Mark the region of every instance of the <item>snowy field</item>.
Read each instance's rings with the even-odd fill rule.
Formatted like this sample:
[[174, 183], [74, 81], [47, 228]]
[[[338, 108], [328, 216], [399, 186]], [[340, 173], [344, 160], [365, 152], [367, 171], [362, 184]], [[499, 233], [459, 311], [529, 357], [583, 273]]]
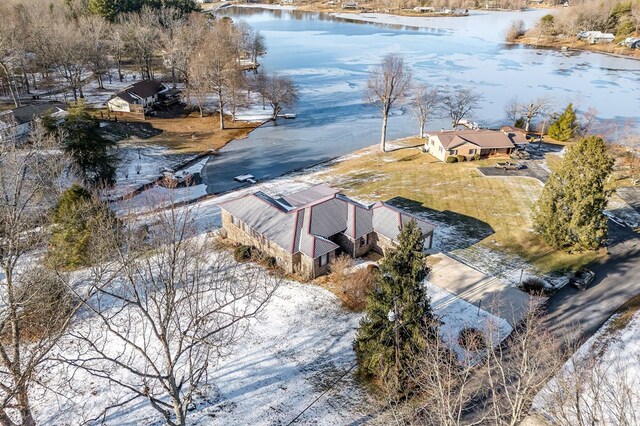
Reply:
[[[536, 397], [531, 411], [543, 414], [549, 410], [562, 411], [566, 424], [592, 424], [590, 419], [596, 419], [593, 424], [616, 425], [624, 424], [633, 425], [640, 425], [640, 337], [640, 312], [637, 312], [622, 331], [612, 327], [618, 316], [613, 317], [577, 351], [556, 376]], [[561, 389], [566, 389], [576, 397], [563, 403], [559, 401], [556, 393]], [[578, 421], [578, 412], [582, 417], [582, 423]], [[582, 382], [582, 386], [576, 386], [577, 382]]]
[[[333, 293], [314, 285], [285, 280], [277, 289], [259, 319], [252, 321], [245, 335], [233, 346], [224, 350], [229, 353], [209, 368], [207, 384], [199, 395], [189, 416], [189, 424], [204, 425], [259, 425], [286, 424], [303, 411], [299, 424], [333, 425], [366, 422], [369, 414], [377, 411], [365, 390], [358, 385], [353, 374], [356, 363], [352, 343], [362, 315], [345, 310]], [[127, 398], [125, 391], [103, 379], [93, 377], [81, 370], [60, 366], [47, 370], [43, 378], [50, 389], [36, 388], [35, 395], [37, 421], [42, 424], [75, 425], [98, 416], [105, 407]], [[425, 283], [436, 314], [443, 323], [440, 336], [462, 357], [466, 356], [457, 342], [459, 331], [471, 325], [495, 336], [494, 345], [512, 330], [506, 323], [432, 285]], [[105, 418], [105, 424], [132, 425], [160, 425], [160, 417], [145, 400], [138, 400], [131, 404], [111, 411]], [[76, 324], [81, 329], [99, 330], [103, 323], [91, 317]], [[75, 356], [79, 347], [67, 340], [59, 349], [58, 355]], [[120, 368], [116, 373], [121, 379], [128, 373]], [[70, 390], [67, 383], [74, 384]]]

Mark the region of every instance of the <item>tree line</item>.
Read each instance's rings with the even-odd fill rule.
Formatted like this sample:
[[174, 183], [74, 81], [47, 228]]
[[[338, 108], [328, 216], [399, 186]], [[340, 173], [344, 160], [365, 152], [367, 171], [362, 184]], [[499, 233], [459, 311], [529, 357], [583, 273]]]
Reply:
[[[244, 22], [234, 22], [227, 18], [218, 19], [201, 13], [185, 14], [183, 10], [171, 6], [155, 8], [143, 5], [139, 11], [119, 13], [112, 22], [99, 15], [90, 14], [89, 7], [73, 9], [53, 0], [50, 4], [36, 2], [0, 4], [0, 12], [5, 18], [0, 31], [0, 89], [11, 96], [16, 107], [21, 106], [21, 98], [35, 90], [47, 88], [55, 92], [69, 90], [75, 102], [84, 97], [83, 87], [94, 79], [100, 89], [104, 89], [104, 79], [124, 81], [126, 69], [144, 80], [156, 79], [158, 70], [166, 72], [164, 76], [175, 87], [179, 82], [186, 86], [185, 99], [189, 105], [199, 110], [202, 117], [207, 106], [214, 98], [220, 117], [220, 128], [224, 128], [224, 114], [228, 109], [234, 119], [238, 108], [252, 102], [251, 93], [256, 92], [270, 105], [274, 119], [286, 108], [292, 107], [298, 99], [298, 89], [289, 76], [268, 75], [263, 71], [248, 78], [246, 70], [258, 68], [258, 58], [266, 53], [265, 37]], [[43, 19], [47, 19], [47, 25], [42, 25]]]

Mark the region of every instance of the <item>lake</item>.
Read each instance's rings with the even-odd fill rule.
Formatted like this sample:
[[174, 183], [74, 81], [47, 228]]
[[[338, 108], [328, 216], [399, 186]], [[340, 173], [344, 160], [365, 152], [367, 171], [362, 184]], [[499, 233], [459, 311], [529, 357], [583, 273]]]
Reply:
[[[364, 103], [363, 90], [369, 69], [388, 52], [400, 52], [412, 68], [416, 79], [433, 86], [456, 88], [472, 87], [483, 95], [483, 102], [470, 118], [484, 126], [499, 126], [506, 123], [505, 104], [515, 96], [524, 101], [543, 96], [551, 97], [556, 110], [561, 111], [570, 101], [582, 112], [595, 108], [601, 123], [640, 125], [638, 110], [640, 93], [640, 61], [584, 52], [562, 52], [503, 44], [503, 34], [513, 19], [522, 19], [530, 28], [547, 10], [520, 12], [473, 12], [469, 17], [406, 18], [370, 14], [370, 18], [397, 24], [360, 23], [323, 14], [292, 11], [232, 7], [220, 13], [237, 20], [244, 20], [265, 35], [268, 53], [261, 61], [261, 69], [291, 76], [300, 88], [300, 100], [294, 112], [298, 115], [295, 120], [279, 120], [278, 126], [268, 123], [257, 129], [245, 140], [233, 141], [221, 150], [221, 155], [210, 159], [201, 172], [208, 193], [223, 192], [240, 186], [232, 177], [249, 172], [259, 179], [267, 179], [348, 153], [379, 142], [381, 120], [377, 109]], [[410, 110], [396, 109], [389, 121], [388, 135], [390, 139], [418, 134], [418, 125]], [[433, 119], [426, 128], [437, 129], [450, 126], [448, 119]]]

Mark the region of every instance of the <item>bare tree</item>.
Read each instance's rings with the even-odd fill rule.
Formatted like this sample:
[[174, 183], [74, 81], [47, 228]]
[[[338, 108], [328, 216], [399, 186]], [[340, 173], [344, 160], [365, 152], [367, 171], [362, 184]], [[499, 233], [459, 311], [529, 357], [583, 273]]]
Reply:
[[418, 84], [413, 90], [413, 95], [411, 101], [411, 107], [419, 123], [419, 137], [424, 138], [424, 130], [427, 120], [437, 109], [440, 99], [439, 90], [436, 88], [429, 89], [425, 84]]
[[[184, 63], [189, 52], [184, 43], [185, 39], [183, 36], [185, 24], [184, 18], [178, 9], [169, 7], [160, 9], [159, 13], [161, 46], [165, 66], [168, 68], [171, 74], [172, 85], [175, 90], [177, 82], [179, 70], [184, 68]], [[193, 40], [189, 40], [190, 43], [193, 44]]]
[[492, 424], [516, 426], [526, 417], [536, 394], [552, 377], [562, 363], [564, 358], [562, 344], [544, 328], [542, 318], [533, 305], [522, 322], [502, 344], [488, 347], [485, 362], [485, 375], [484, 383], [488, 393], [490, 410], [489, 416]]
[[[414, 406], [418, 406], [410, 413], [411, 419], [420, 419], [419, 423], [431, 426], [456, 426], [463, 424], [470, 426], [484, 423], [485, 419], [484, 415], [474, 420], [464, 420], [465, 411], [480, 392], [477, 382], [477, 376], [478, 364], [481, 360], [481, 353], [476, 356], [472, 351], [461, 357], [441, 340], [437, 340], [428, 346], [419, 356], [415, 371], [411, 372], [420, 394]], [[449, 336], [448, 341], [455, 341], [458, 336]]]
[[2, 71], [2, 78], [6, 83], [16, 108], [20, 106], [20, 101], [17, 84], [15, 76], [22, 50], [20, 34], [20, 29], [11, 10], [0, 6], [0, 11], [3, 17], [3, 23], [0, 27], [0, 71]]
[[482, 96], [472, 89], [467, 88], [463, 88], [453, 91], [449, 90], [442, 98], [442, 104], [445, 111], [451, 120], [452, 128], [455, 129], [459, 126], [462, 119], [466, 117], [479, 106]]
[[283, 108], [293, 108], [297, 102], [299, 97], [299, 90], [291, 77], [287, 76], [272, 75], [266, 79], [262, 94], [267, 101], [271, 105], [272, 111], [272, 118], [277, 125], [277, 118]]
[[103, 76], [109, 71], [110, 63], [108, 54], [109, 52], [108, 35], [110, 30], [109, 25], [105, 19], [99, 16], [91, 15], [93, 16], [83, 16], [78, 19], [79, 37], [85, 38], [87, 45], [87, 61], [89, 69], [97, 80], [99, 89], [104, 89]]
[[[28, 144], [18, 143], [6, 135], [0, 146], [0, 266], [4, 276], [0, 284], [0, 425], [14, 425], [17, 418], [22, 425], [35, 425], [28, 390], [34, 385], [50, 351], [64, 333], [72, 315], [61, 306], [56, 309], [46, 309], [41, 303], [47, 295], [37, 293], [45, 290], [38, 286], [38, 274], [27, 273], [34, 267], [19, 267], [26, 254], [44, 248], [47, 240], [48, 211], [54, 204], [61, 189], [61, 177], [68, 163], [60, 152], [58, 139], [46, 133], [40, 125], [36, 124]], [[37, 320], [38, 329], [34, 327], [33, 319]]]
[[279, 281], [253, 266], [234, 263], [228, 253], [216, 253], [212, 246], [212, 237], [196, 236], [194, 225], [196, 215], [191, 207], [181, 208], [172, 207], [157, 216], [158, 221], [149, 228], [148, 234], [130, 231], [120, 232], [125, 241], [112, 245], [119, 247], [115, 262], [103, 262], [92, 269], [91, 283], [98, 295], [86, 306], [94, 313], [97, 322], [90, 327], [75, 327], [70, 334], [81, 343], [77, 356], [71, 356], [66, 361], [72, 365], [119, 386], [128, 392], [125, 399], [111, 409], [142, 399], [148, 401], [168, 425], [185, 425], [188, 413], [207, 379], [208, 374], [220, 355], [226, 353], [242, 334], [249, 321], [261, 311], [276, 288]]
[[137, 63], [143, 80], [152, 80], [154, 77], [153, 62], [153, 56], [159, 45], [160, 39], [160, 33], [158, 16], [156, 11], [145, 6], [140, 13], [129, 13], [122, 19], [123, 34], [128, 53]]
[[89, 60], [89, 44], [87, 40], [81, 36], [76, 26], [69, 23], [63, 20], [56, 20], [49, 28], [50, 34], [45, 42], [48, 47], [47, 55], [50, 57], [60, 75], [64, 77], [73, 93], [74, 102], [83, 97], [82, 87], [84, 83], [85, 72], [88, 70]]
[[122, 69], [122, 64], [125, 52], [126, 46], [125, 42], [124, 29], [120, 22], [111, 24], [107, 37], [109, 51], [116, 63], [118, 74], [118, 78], [120, 82], [124, 82], [124, 75]]
[[532, 121], [537, 117], [547, 112], [551, 105], [550, 99], [545, 96], [543, 96], [531, 101], [523, 103], [519, 102], [517, 96], [507, 103], [506, 110], [508, 118], [514, 122], [521, 120], [525, 131], [529, 132]]
[[386, 139], [388, 116], [393, 105], [405, 99], [410, 89], [412, 80], [412, 72], [405, 64], [402, 56], [395, 53], [389, 53], [384, 56], [380, 64], [374, 66], [370, 72], [365, 91], [365, 98], [369, 103], [378, 107], [382, 113], [382, 124], [380, 148], [382, 152], [386, 151]]
[[[640, 403], [640, 391], [628, 374], [629, 366], [624, 366], [618, 361], [613, 362], [600, 360], [597, 354], [577, 355], [571, 358], [540, 394], [540, 402], [546, 416], [552, 420], [554, 424], [562, 426], [585, 426], [610, 424], [632, 426], [640, 425], [640, 419], [637, 415], [637, 408]], [[640, 360], [629, 360], [637, 366], [640, 366]]]

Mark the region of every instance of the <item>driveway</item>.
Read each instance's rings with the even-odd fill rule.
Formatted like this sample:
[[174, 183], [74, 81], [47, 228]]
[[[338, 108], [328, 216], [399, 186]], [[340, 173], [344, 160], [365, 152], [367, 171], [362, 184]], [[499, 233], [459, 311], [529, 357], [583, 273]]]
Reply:
[[495, 177], [509, 177], [513, 176], [524, 177], [529, 177], [537, 179], [543, 183], [545, 183], [549, 176], [549, 172], [538, 164], [533, 160], [518, 160], [517, 162], [525, 166], [524, 168], [517, 170], [506, 170], [494, 167], [479, 167], [478, 169], [484, 176]]
[[488, 276], [467, 265], [456, 260], [449, 256], [440, 253], [429, 257], [432, 266], [432, 270], [427, 279], [431, 283], [450, 292], [469, 303], [476, 305], [492, 314], [505, 320], [513, 327], [521, 321], [533, 302], [532, 297], [516, 288], [507, 285], [495, 277]]
[[597, 274], [594, 283], [585, 291], [580, 291], [570, 286], [566, 286], [547, 301], [547, 308], [546, 323], [550, 330], [560, 338], [575, 342], [582, 342], [592, 335], [619, 307], [632, 298], [640, 294], [640, 235], [609, 220], [610, 237], [612, 242], [608, 250], [610, 254], [604, 259], [598, 261], [589, 267]]
[[623, 188], [618, 188], [617, 192], [619, 196], [625, 200], [630, 206], [640, 213], [640, 187], [621, 187]]

